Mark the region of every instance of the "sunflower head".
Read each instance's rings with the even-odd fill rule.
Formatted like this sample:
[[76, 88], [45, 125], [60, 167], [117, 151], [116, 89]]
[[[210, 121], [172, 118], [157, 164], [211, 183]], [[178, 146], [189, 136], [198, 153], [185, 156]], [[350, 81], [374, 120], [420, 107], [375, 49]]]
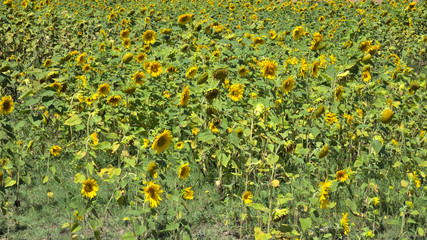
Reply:
[[317, 77], [320, 69], [319, 66], [320, 68], [320, 62], [318, 61], [314, 61], [312, 65], [312, 73], [313, 77]]
[[11, 113], [14, 108], [14, 104], [13, 100], [11, 96], [5, 96], [7, 97], [2, 97], [2, 100], [0, 102], [0, 111], [2, 114], [7, 115]]
[[291, 76], [286, 79], [286, 80], [282, 82], [282, 91], [286, 93], [287, 94], [289, 94], [294, 87], [295, 81], [292, 76]]
[[181, 192], [183, 198], [187, 200], [191, 200], [195, 197], [193, 196], [194, 194], [193, 190], [190, 189], [193, 187], [187, 187], [189, 188], [185, 188], [182, 192], [182, 194]]
[[162, 71], [162, 67], [160, 63], [155, 61], [151, 62], [149, 62], [145, 64], [144, 63], [144, 67], [148, 73], [150, 73], [152, 77], [156, 77], [161, 75]]
[[346, 170], [340, 170], [342, 171], [337, 171], [335, 175], [337, 181], [344, 182], [348, 179], [348, 173], [347, 175]]
[[180, 15], [178, 18], [178, 24], [183, 25], [185, 25], [192, 20], [193, 15], [191, 14], [183, 14], [185, 15]]
[[200, 76], [199, 77], [197, 81], [197, 85], [198, 83], [199, 85], [204, 83], [208, 80], [209, 74], [206, 72], [204, 73]]
[[196, 66], [194, 66], [190, 68], [186, 73], [186, 77], [189, 78], [194, 78], [197, 73], [198, 67]]
[[157, 207], [160, 203], [162, 200], [160, 196], [163, 192], [164, 191], [159, 188], [162, 186], [155, 184], [156, 183], [151, 181], [145, 184], [148, 186], [143, 188], [143, 192], [145, 195], [145, 202], [149, 201], [151, 209], [152, 208], [157, 208]]
[[208, 106], [210, 107], [207, 107], [206, 112], [207, 116], [210, 117], [214, 117], [214, 116], [218, 115], [218, 112], [216, 108], [212, 106]]
[[156, 154], [158, 154], [164, 151], [171, 145], [172, 141], [172, 137], [173, 137], [170, 131], [169, 130], [165, 130], [165, 131], [157, 136], [156, 137], [151, 148], [154, 149]]
[[175, 148], [179, 150], [181, 150], [184, 146], [184, 144], [181, 140], [180, 142], [178, 142], [175, 144]]
[[128, 38], [130, 34], [130, 33], [129, 29], [124, 29], [126, 30], [122, 30], [120, 33], [120, 37], [123, 38]]
[[244, 85], [240, 84], [234, 84], [230, 86], [229, 91], [229, 97], [234, 101], [239, 101], [243, 96], [244, 89]]
[[144, 72], [137, 71], [132, 77], [132, 80], [133, 78], [135, 84], [139, 85], [143, 85], [145, 82], [143, 79], [145, 78], [145, 76]]
[[87, 178], [89, 179], [85, 181], [81, 184], [83, 185], [82, 188], [81, 193], [84, 197], [92, 199], [97, 195], [97, 190], [98, 192], [99, 188], [95, 179]]
[[99, 95], [104, 97], [107, 96], [110, 91], [110, 85], [107, 83], [103, 83], [105, 84], [100, 85], [97, 92], [98, 94]]
[[219, 94], [219, 89], [217, 88], [213, 88], [215, 89], [210, 89], [206, 92], [205, 96], [208, 100], [212, 100], [216, 98]]
[[107, 103], [108, 103], [114, 107], [118, 106], [122, 99], [121, 96], [117, 95], [112, 95], [114, 96], [110, 96], [107, 101]]
[[178, 177], [183, 180], [185, 180], [190, 174], [190, 172], [191, 168], [190, 168], [188, 163], [187, 163], [183, 165], [182, 165], [179, 170], [178, 173]]
[[319, 153], [319, 158], [323, 158], [327, 155], [329, 151], [329, 147], [327, 143], [321, 150]]
[[380, 121], [385, 124], [387, 124], [391, 122], [393, 118], [393, 114], [394, 116], [392, 109], [387, 109], [383, 111]]
[[123, 56], [122, 61], [124, 64], [128, 64], [133, 58], [133, 54], [131, 53], [127, 53]]
[[249, 71], [245, 66], [243, 66], [239, 68], [238, 72], [240, 77], [244, 77]]
[[226, 68], [222, 68], [215, 70], [213, 73], [213, 78], [216, 80], [221, 80], [219, 81], [225, 80], [228, 76], [228, 69]]
[[184, 106], [188, 104], [190, 91], [189, 92], [188, 86], [186, 86], [183, 91], [181, 95], [181, 97], [180, 101], [179, 106]]
[[262, 72], [262, 76], [266, 78], [273, 79], [275, 78], [275, 74], [278, 68], [277, 69], [277, 64], [275, 61], [265, 60], [259, 64], [264, 68], [260, 71]]
[[245, 204], [250, 204], [252, 201], [253, 195], [251, 191], [245, 191], [243, 195], [242, 196], [242, 200], [243, 200]]
[[154, 162], [150, 162], [150, 165], [149, 163], [147, 171], [149, 175], [156, 179], [158, 176], [158, 175], [157, 171], [158, 167], [156, 163], [157, 162], [152, 161]]
[[155, 43], [156, 41], [156, 32], [155, 32], [151, 30], [148, 30], [144, 32], [142, 38], [145, 44], [151, 44], [151, 45]]
[[52, 147], [51, 147], [50, 151], [52, 155], [56, 157], [57, 156], [59, 156], [62, 150], [62, 148], [56, 145]]

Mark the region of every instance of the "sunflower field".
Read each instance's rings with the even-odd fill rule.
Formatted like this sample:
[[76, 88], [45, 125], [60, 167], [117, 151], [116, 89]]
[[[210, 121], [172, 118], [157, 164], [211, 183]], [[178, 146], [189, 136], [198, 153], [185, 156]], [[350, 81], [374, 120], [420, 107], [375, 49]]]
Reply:
[[380, 4], [376, 1], [209, 0], [205, 1], [159, 0], [40, 0], [3, 0], [0, 7], [0, 239], [257, 239], [427, 239], [427, 66], [427, 10], [425, 1], [385, 0]]

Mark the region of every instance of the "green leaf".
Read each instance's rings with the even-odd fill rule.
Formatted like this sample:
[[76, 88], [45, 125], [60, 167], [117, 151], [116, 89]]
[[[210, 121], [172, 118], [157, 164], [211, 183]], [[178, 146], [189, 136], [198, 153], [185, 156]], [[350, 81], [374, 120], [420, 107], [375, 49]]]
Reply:
[[248, 206], [250, 207], [257, 210], [267, 212], [270, 210], [262, 204], [260, 203], [253, 203]]
[[79, 224], [78, 222], [75, 222], [71, 228], [71, 233], [74, 233], [80, 231], [82, 228]]
[[216, 137], [211, 131], [207, 129], [203, 132], [200, 133], [196, 136], [198, 136], [198, 140], [201, 141], [205, 142], [212, 143], [213, 141]]
[[376, 154], [377, 156], [381, 150], [383, 146], [381, 142], [377, 140], [374, 140], [372, 144], [372, 146]]
[[123, 236], [122, 234], [121, 240], [137, 240], [137, 239], [133, 234], [132, 232], [129, 232], [125, 233]]
[[169, 224], [167, 225], [165, 230], [168, 231], [172, 231], [179, 228], [179, 223], [174, 223], [176, 224]]
[[16, 184], [16, 181], [11, 179], [11, 177], [7, 177], [5, 180], [5, 186], [6, 188], [12, 186]]
[[279, 157], [280, 156], [276, 155], [269, 154], [267, 157], [267, 164], [272, 165], [276, 163], [279, 159]]
[[67, 125], [72, 126], [77, 125], [81, 123], [82, 123], [82, 122], [79, 116], [75, 114], [73, 114], [69, 119], [64, 122], [64, 125]]
[[301, 228], [302, 228], [302, 232], [305, 232], [309, 227], [310, 229], [312, 225], [312, 221], [311, 218], [300, 218]]
[[109, 150], [111, 147], [111, 143], [107, 141], [105, 141], [103, 142], [98, 144], [95, 149], [104, 150]]
[[424, 236], [425, 233], [423, 228], [419, 227], [418, 227], [417, 231], [419, 236], [422, 236], [420, 237]]
[[83, 174], [79, 173], [77, 173], [74, 178], [74, 183], [83, 183], [86, 179], [86, 178]]

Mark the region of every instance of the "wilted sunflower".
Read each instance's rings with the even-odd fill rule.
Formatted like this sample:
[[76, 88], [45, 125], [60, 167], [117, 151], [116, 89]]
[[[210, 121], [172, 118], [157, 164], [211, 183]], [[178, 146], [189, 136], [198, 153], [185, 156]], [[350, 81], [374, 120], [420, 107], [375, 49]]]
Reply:
[[143, 192], [145, 195], [145, 202], [149, 201], [151, 209], [152, 208], [157, 208], [157, 207], [160, 203], [162, 200], [160, 196], [163, 192], [164, 191], [159, 188], [162, 186], [155, 184], [156, 183], [151, 181], [148, 183], [146, 183], [147, 185], [148, 186], [143, 188]]
[[320, 62], [318, 61], [314, 61], [312, 65], [312, 73], [313, 77], [317, 77], [320, 69], [319, 66], [320, 66]]
[[103, 83], [105, 84], [100, 85], [97, 91], [98, 95], [103, 96], [101, 97], [106, 97], [110, 91], [110, 87], [108, 83]]
[[189, 78], [194, 78], [197, 73], [198, 67], [196, 66], [194, 66], [190, 68], [186, 73], [186, 77]]
[[118, 106], [122, 99], [121, 96], [117, 95], [112, 95], [114, 96], [110, 96], [107, 101], [107, 103], [108, 103], [113, 106], [115, 107]]
[[261, 70], [262, 74], [262, 76], [266, 78], [273, 79], [275, 78], [275, 74], [278, 68], [277, 69], [277, 64], [275, 61], [265, 60], [259, 64], [264, 68]]
[[59, 156], [62, 150], [62, 148], [56, 145], [52, 147], [51, 147], [50, 151], [52, 155], [56, 157], [57, 156]]
[[133, 78], [135, 84], [140, 85], [144, 84], [146, 82], [143, 80], [145, 77], [145, 76], [144, 72], [137, 71], [132, 77], [132, 80]]
[[151, 30], [148, 30], [144, 32], [142, 38], [145, 44], [154, 44], [156, 41], [156, 32], [155, 32]]
[[146, 54], [142, 52], [143, 53], [139, 53], [135, 58], [135, 59], [138, 63], [142, 63], [147, 57], [147, 56]]
[[190, 14], [183, 14], [185, 15], [180, 15], [178, 18], [178, 24], [183, 25], [185, 25], [192, 20], [192, 15]]
[[213, 88], [215, 89], [210, 89], [206, 92], [205, 96], [208, 100], [212, 100], [218, 96], [219, 94], [219, 89], [217, 88]]
[[98, 192], [99, 188], [95, 179], [91, 179], [89, 176], [88, 180], [84, 181], [82, 184], [82, 188], [81, 193], [84, 197], [92, 199], [97, 195], [97, 190]]
[[190, 90], [189, 92], [188, 86], [186, 86], [183, 91], [181, 95], [181, 97], [180, 101], [179, 106], [183, 106], [187, 105], [189, 98]]
[[335, 93], [335, 98], [337, 101], [341, 100], [342, 96], [344, 92], [344, 87], [342, 86], [340, 86], [336, 88]]
[[190, 174], [190, 172], [191, 168], [190, 168], [188, 163], [187, 163], [183, 165], [182, 165], [179, 170], [178, 173], [178, 177], [183, 180], [185, 180]]
[[0, 111], [2, 114], [7, 115], [11, 113], [14, 108], [14, 104], [13, 100], [11, 96], [5, 96], [7, 97], [2, 97], [2, 100], [0, 102]]
[[164, 151], [171, 145], [172, 139], [173, 136], [169, 130], [164, 130], [164, 132], [158, 135], [155, 139], [152, 146], [152, 149], [154, 149], [156, 154], [158, 154]]
[[234, 101], [239, 101], [243, 96], [244, 89], [244, 85], [240, 84], [234, 84], [230, 86], [229, 91], [229, 97]]
[[247, 192], [246, 190], [242, 196], [242, 200], [244, 201], [244, 204], [250, 204], [252, 201], [253, 196], [252, 192], [248, 191]]
[[148, 166], [147, 170], [148, 174], [152, 176], [155, 180], [158, 176], [157, 170], [158, 168], [156, 162], [152, 161], [154, 162], [150, 162], [150, 164]]
[[295, 40], [299, 40], [303, 35], [304, 37], [304, 30], [302, 26], [297, 26], [293, 31], [292, 35], [294, 39]]
[[156, 77], [161, 75], [162, 71], [162, 67], [160, 63], [155, 61], [151, 62], [149, 62], [144, 65], [144, 69], [149, 73], [150, 73], [152, 77]]
[[188, 200], [192, 200], [193, 198], [194, 192], [190, 189], [193, 187], [187, 187], [189, 188], [185, 188], [182, 192], [182, 195], [184, 199]]
[[282, 91], [286, 93], [287, 94], [289, 94], [294, 87], [295, 81], [292, 76], [291, 76], [286, 79], [286, 80], [282, 82]]
[[344, 182], [347, 180], [348, 180], [348, 173], [347, 175], [346, 170], [340, 170], [342, 171], [337, 171], [335, 175], [337, 181]]

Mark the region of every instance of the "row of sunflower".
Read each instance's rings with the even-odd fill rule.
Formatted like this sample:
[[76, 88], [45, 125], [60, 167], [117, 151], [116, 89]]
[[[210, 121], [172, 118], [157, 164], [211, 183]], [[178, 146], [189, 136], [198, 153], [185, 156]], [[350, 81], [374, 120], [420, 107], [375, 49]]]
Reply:
[[[2, 207], [7, 229], [12, 228], [10, 218], [19, 212], [8, 203], [26, 201], [19, 197], [21, 185], [42, 184], [46, 189], [48, 203], [57, 201], [58, 190], [67, 193], [65, 208], [69, 215], [63, 226], [75, 237], [84, 236], [90, 228], [96, 238], [111, 237], [105, 229], [111, 227], [114, 217], [107, 214], [117, 202], [123, 211], [122, 220], [127, 233], [112, 238], [179, 238], [207, 234], [200, 225], [201, 219], [216, 222], [240, 238], [247, 238], [255, 234], [256, 239], [281, 238], [333, 238], [386, 236], [392, 232], [399, 232], [401, 238], [425, 235], [426, 203], [424, 184], [426, 161], [426, 66], [425, 4], [403, 1], [388, 1], [378, 5], [372, 1], [206, 1], [133, 1], [122, 3], [111, 1], [8, 1], [2, 4], [0, 48], [1, 98], [1, 182], [4, 189]], [[208, 216], [208, 211], [216, 211], [218, 216]], [[55, 205], [47, 205], [53, 212]], [[11, 233], [19, 234], [17, 227]]]

